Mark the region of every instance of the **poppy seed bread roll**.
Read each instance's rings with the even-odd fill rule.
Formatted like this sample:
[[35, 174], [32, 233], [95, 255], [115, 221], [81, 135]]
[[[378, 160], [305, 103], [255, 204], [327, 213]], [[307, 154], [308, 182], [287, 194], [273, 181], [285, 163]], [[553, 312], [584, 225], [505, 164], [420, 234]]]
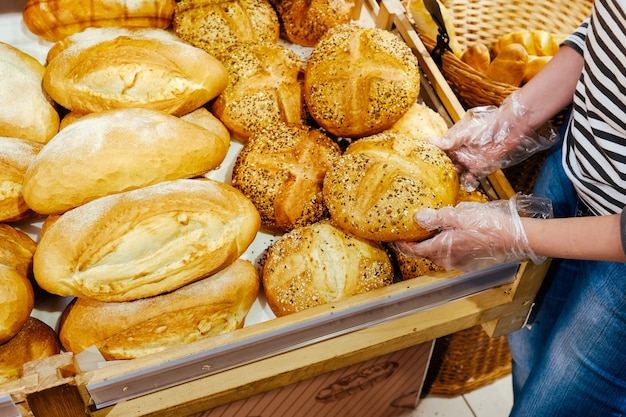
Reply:
[[57, 295], [83, 297], [108, 302], [128, 301], [165, 293], [215, 273], [229, 265], [242, 255], [255, 237], [260, 225], [259, 215], [252, 203], [236, 189], [222, 182], [206, 179], [184, 179], [166, 182], [100, 198], [66, 212], [46, 227], [35, 253], [33, 269], [35, 278], [42, 289]]

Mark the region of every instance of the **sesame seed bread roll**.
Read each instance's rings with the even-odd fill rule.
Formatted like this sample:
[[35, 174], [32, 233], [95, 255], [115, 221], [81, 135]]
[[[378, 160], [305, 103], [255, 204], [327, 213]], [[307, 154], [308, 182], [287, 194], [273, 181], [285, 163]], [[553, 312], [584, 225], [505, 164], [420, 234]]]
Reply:
[[[198, 111], [198, 115], [179, 118], [159, 111], [138, 108], [105, 111], [86, 115], [63, 128], [37, 155], [25, 173], [23, 191], [25, 201], [31, 209], [41, 214], [61, 213], [97, 198], [169, 180], [198, 177], [219, 166], [226, 156], [230, 143], [229, 136], [224, 134], [218, 135], [199, 125], [202, 119], [208, 119], [207, 125], [215, 123], [213, 117], [206, 109]], [[193, 117], [194, 122], [186, 121]]]
[[88, 27], [128, 26], [135, 27], [152, 27], [164, 29], [170, 26], [175, 5], [175, 0], [34, 0], [28, 0], [23, 10], [22, 15], [26, 27], [34, 34], [48, 41], [55, 42]]
[[42, 235], [34, 257], [33, 272], [38, 283], [44, 290], [57, 295], [82, 297], [107, 302], [120, 302], [153, 296], [171, 291], [215, 273], [229, 265], [242, 255], [255, 237], [260, 225], [260, 218], [252, 203], [231, 185], [208, 179], [185, 179], [166, 182], [97, 199], [64, 213], [48, 226]]
[[67, 306], [63, 313], [59, 332], [59, 336], [65, 349], [77, 354], [94, 345], [107, 360], [131, 359], [162, 351], [173, 346], [189, 343], [241, 328], [248, 313], [258, 294], [260, 281], [257, 269], [248, 261], [239, 259], [224, 269], [208, 277], [162, 295], [125, 302], [103, 302], [78, 298]]
[[354, 141], [329, 170], [324, 180], [324, 197], [332, 219], [341, 228], [363, 238], [379, 241], [420, 240], [431, 236], [433, 232], [423, 228], [414, 221], [414, 214], [424, 208], [438, 208], [456, 203], [459, 186], [458, 178], [453, 162], [442, 150], [426, 141], [414, 139], [400, 133], [382, 133]]
[[389, 256], [379, 243], [359, 238], [344, 231], [327, 220], [310, 225], [297, 228], [284, 235], [270, 246], [262, 271], [263, 288], [268, 304], [276, 316], [283, 316], [388, 285], [393, 282], [394, 270]]
[[188, 113], [202, 106], [222, 92], [228, 82], [225, 68], [216, 58], [204, 51], [184, 42], [170, 32], [161, 29], [108, 27], [110, 28], [89, 28], [70, 36], [51, 48], [43, 81], [44, 88], [54, 100], [68, 110], [83, 114], [113, 109], [137, 107], [158, 110], [178, 116]]
[[350, 138], [366, 136], [381, 132], [389, 127], [405, 114], [418, 97], [420, 89], [420, 77], [417, 59], [407, 44], [396, 35], [386, 30], [378, 28], [366, 28], [351, 24], [342, 24], [328, 30], [313, 49], [305, 70], [304, 86], [305, 98], [308, 110], [317, 123], [332, 134]]

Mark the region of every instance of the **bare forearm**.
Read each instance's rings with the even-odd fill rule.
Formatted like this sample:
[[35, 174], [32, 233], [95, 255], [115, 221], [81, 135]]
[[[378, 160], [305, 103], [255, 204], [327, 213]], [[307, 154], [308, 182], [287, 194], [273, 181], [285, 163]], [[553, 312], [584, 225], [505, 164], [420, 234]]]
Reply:
[[620, 233], [620, 215], [614, 215], [542, 220], [527, 218], [522, 219], [527, 238], [532, 249], [538, 255], [556, 258], [599, 260], [622, 262], [626, 262], [626, 257], [622, 248]]

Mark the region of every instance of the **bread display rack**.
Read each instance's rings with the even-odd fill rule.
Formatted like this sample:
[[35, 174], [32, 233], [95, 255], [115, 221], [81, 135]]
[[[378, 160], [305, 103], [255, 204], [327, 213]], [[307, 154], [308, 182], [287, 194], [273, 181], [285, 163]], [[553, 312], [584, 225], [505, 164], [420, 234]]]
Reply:
[[[16, 404], [28, 402], [35, 416], [74, 416], [77, 409], [85, 408], [89, 416], [155, 416], [190, 415], [314, 377], [333, 370], [375, 358], [480, 324], [490, 336], [499, 336], [518, 329], [524, 324], [548, 265], [518, 264], [507, 264], [474, 273], [463, 274], [444, 272], [409, 280], [340, 301], [279, 318], [258, 321], [235, 331], [156, 354], [117, 363], [93, 371], [77, 372], [72, 353], [63, 353], [28, 365], [30, 372], [19, 380], [0, 386], [0, 417], [16, 416]], [[410, 23], [399, 0], [363, 0], [357, 3], [355, 20], [398, 33], [416, 54], [423, 73], [421, 95], [425, 102], [452, 123], [460, 119], [464, 111]], [[508, 198], [515, 192], [501, 171], [484, 180], [483, 189], [493, 198]], [[48, 404], [36, 410], [32, 406], [38, 403]]]

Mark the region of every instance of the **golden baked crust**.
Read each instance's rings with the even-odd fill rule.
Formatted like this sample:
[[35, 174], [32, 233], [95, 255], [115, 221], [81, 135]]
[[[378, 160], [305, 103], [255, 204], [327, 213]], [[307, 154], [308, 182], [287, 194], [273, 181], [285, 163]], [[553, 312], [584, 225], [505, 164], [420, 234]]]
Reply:
[[107, 360], [135, 358], [158, 352], [177, 345], [188, 343], [237, 329], [243, 326], [245, 318], [258, 295], [260, 280], [256, 268], [248, 261], [238, 259], [226, 268], [210, 276], [163, 295], [120, 303], [103, 302], [79, 298], [69, 305], [64, 312], [60, 327], [59, 336], [65, 349], [76, 354], [92, 346], [96, 346]]
[[60, 344], [55, 331], [49, 326], [40, 320], [30, 316], [14, 337], [8, 341], [0, 345], [0, 383], [18, 379], [22, 376], [22, 368], [25, 363], [36, 360], [55, 355], [60, 353]]
[[279, 121], [291, 123], [303, 123], [306, 118], [302, 80], [305, 64], [304, 60], [292, 50], [284, 45], [267, 42], [233, 44], [224, 54], [218, 56], [228, 71], [228, 85], [212, 104], [212, 112], [228, 127], [234, 138], [245, 142], [250, 135], [267, 125]]
[[48, 41], [55, 42], [88, 27], [103, 27], [118, 26], [167, 28], [171, 23], [176, 0], [141, 0], [137, 1], [119, 0], [92, 0], [88, 1], [66, 0], [28, 0], [25, 5], [22, 14], [25, 25], [32, 33]]
[[0, 222], [11, 222], [24, 219], [33, 216], [34, 214], [24, 200], [23, 195], [23, 189], [24, 175], [43, 145], [39, 143], [15, 138], [0, 137], [0, 169]]
[[280, 27], [276, 12], [268, 0], [183, 0], [177, 3], [174, 13], [173, 24], [173, 29], [178, 36], [193, 45], [215, 55], [219, 54], [232, 45], [244, 42], [278, 42]]
[[284, 235], [269, 248], [262, 272], [263, 289], [269, 306], [276, 316], [282, 316], [392, 284], [394, 273], [390, 258], [384, 248], [377, 243], [356, 237], [342, 230], [327, 220], [307, 226], [297, 228]]
[[420, 78], [417, 58], [413, 54], [408, 45], [389, 31], [377, 28], [365, 28], [352, 24], [342, 24], [329, 29], [314, 48], [307, 63], [304, 82], [306, 104], [311, 115], [319, 125], [334, 135], [348, 137], [362, 137], [381, 132], [389, 127], [405, 114], [418, 97], [420, 88]]
[[388, 133], [401, 133], [413, 138], [421, 140], [427, 140], [432, 137], [437, 138], [443, 137], [448, 130], [448, 126], [444, 118], [437, 112], [425, 104], [415, 102], [403, 116], [388, 129], [383, 132]]
[[276, 232], [286, 232], [296, 227], [310, 224], [329, 216], [323, 200], [323, 179], [330, 166], [342, 154], [339, 146], [321, 131], [302, 125], [279, 122], [268, 126], [251, 136], [238, 155], [232, 170], [232, 184], [251, 200], [261, 215], [262, 224], [266, 229]]
[[293, 43], [304, 46], [314, 46], [328, 29], [340, 24], [346, 24], [350, 22], [355, 5], [355, 0], [279, 0], [274, 3], [281, 22], [282, 33], [286, 39]]
[[[38, 154], [25, 174], [23, 192], [25, 201], [31, 209], [42, 214], [60, 213], [103, 196], [133, 189], [169, 180], [198, 177], [219, 166], [226, 156], [230, 143], [229, 135], [218, 136], [199, 124], [202, 118], [214, 121], [207, 109], [199, 110], [197, 115], [180, 118], [162, 112], [139, 108], [128, 108], [92, 113], [82, 117], [62, 129]], [[195, 122], [188, 122], [191, 117]]]
[[432, 232], [420, 227], [413, 219], [416, 212], [424, 208], [439, 208], [443, 206], [455, 204], [459, 187], [458, 179], [453, 163], [442, 150], [426, 141], [412, 139], [402, 134], [381, 133], [353, 142], [327, 173], [324, 182], [324, 198], [334, 222], [345, 230], [363, 238], [379, 241], [418, 240], [431, 236]]
[[43, 79], [43, 86], [53, 99], [68, 110], [83, 114], [119, 108], [137, 107], [158, 110], [178, 116], [188, 113], [202, 106], [222, 92], [227, 82], [227, 71], [216, 58], [202, 50], [187, 44], [171, 33], [162, 29], [109, 27], [105, 28], [89, 28], [68, 37], [51, 48], [48, 55], [48, 63]]
[[101, 301], [121, 302], [162, 294], [212, 274], [226, 267], [243, 254], [255, 237], [260, 225], [260, 218], [252, 203], [235, 188], [222, 182], [206, 179], [185, 179], [166, 182], [100, 198], [66, 212], [51, 224], [42, 235], [35, 254], [33, 267], [35, 278], [43, 289], [57, 295], [90, 298]]

